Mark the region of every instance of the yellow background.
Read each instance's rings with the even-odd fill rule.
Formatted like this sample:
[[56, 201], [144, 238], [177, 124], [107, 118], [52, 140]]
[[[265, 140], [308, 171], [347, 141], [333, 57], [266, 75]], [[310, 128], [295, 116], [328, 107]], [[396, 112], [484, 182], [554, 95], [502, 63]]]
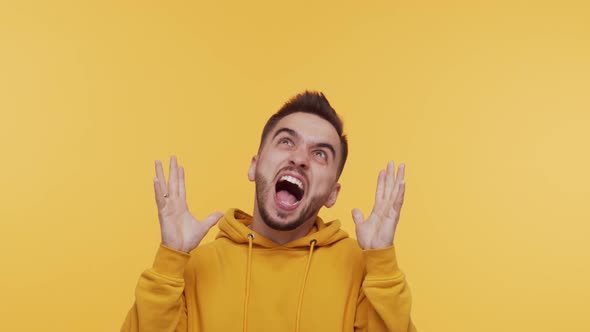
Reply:
[[134, 287], [141, 271], [150, 265], [160, 239], [152, 187], [153, 161], [177, 154], [187, 173], [189, 205], [198, 219], [213, 211], [236, 207], [252, 211], [254, 186], [245, 176], [265, 120], [293, 95], [306, 89], [322, 90], [343, 117], [350, 142], [350, 158], [341, 179], [343, 187], [337, 206], [320, 214], [326, 219], [341, 218], [348, 232], [355, 233], [349, 210], [355, 207], [370, 211], [377, 172], [390, 159], [407, 163], [407, 196], [397, 237], [400, 262], [411, 283], [414, 299], [413, 316], [420, 331], [590, 331], [590, 245], [589, 178], [590, 74], [590, 10], [586, 2], [517, 2], [429, 1], [328, 2], [312, 1], [284, 2], [116, 1], [4, 1], [0, 6], [0, 133], [1, 155], [0, 326], [5, 331], [117, 331], [133, 301]]

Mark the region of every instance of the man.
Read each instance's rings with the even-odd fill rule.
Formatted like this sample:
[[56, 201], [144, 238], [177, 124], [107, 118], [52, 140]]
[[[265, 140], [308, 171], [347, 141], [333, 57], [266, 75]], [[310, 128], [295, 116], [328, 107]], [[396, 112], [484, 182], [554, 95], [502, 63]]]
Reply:
[[[410, 317], [411, 296], [403, 275], [397, 265], [393, 243], [405, 192], [404, 165], [400, 165], [395, 176], [393, 161], [379, 173], [374, 208], [366, 220], [358, 209], [351, 211], [356, 227], [357, 240], [351, 239], [340, 227], [339, 221], [324, 223], [318, 216], [319, 208], [334, 206], [341, 187], [338, 181], [346, 160], [348, 148], [341, 121], [322, 93], [306, 92], [293, 98], [269, 119], [263, 131], [258, 152], [252, 159], [247, 178], [256, 184], [254, 212], [252, 216], [234, 208], [224, 214], [214, 213], [198, 222], [188, 210], [185, 192], [184, 169], [178, 166], [176, 158], [171, 156], [168, 183], [165, 178], [161, 162], [157, 161], [154, 187], [161, 231], [161, 245], [157, 252], [153, 267], [142, 274], [137, 286], [135, 303], [127, 316], [121, 331], [395, 331], [416, 331]], [[211, 227], [219, 221], [220, 231], [215, 241], [199, 246], [200, 242]]]

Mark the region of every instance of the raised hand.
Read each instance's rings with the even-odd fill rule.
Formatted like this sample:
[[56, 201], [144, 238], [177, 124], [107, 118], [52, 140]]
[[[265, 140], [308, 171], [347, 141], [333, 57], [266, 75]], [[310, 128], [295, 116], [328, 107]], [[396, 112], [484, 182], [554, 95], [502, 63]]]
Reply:
[[363, 249], [381, 249], [393, 245], [395, 232], [399, 219], [404, 197], [405, 189], [404, 173], [406, 165], [402, 164], [398, 167], [397, 178], [394, 174], [394, 163], [390, 160], [385, 171], [381, 170], [379, 174], [375, 198], [375, 203], [372, 211], [369, 217], [365, 220], [361, 211], [357, 209], [352, 209], [352, 216], [355, 223], [357, 239], [359, 246]]
[[213, 213], [202, 221], [197, 221], [189, 211], [186, 200], [184, 167], [178, 167], [176, 156], [171, 156], [170, 161], [169, 176], [168, 183], [166, 183], [161, 161], [156, 160], [155, 164], [156, 174], [156, 178], [154, 178], [154, 188], [161, 232], [161, 240], [163, 245], [173, 249], [185, 252], [189, 252], [197, 246], [212, 226], [216, 224], [223, 214], [219, 212]]

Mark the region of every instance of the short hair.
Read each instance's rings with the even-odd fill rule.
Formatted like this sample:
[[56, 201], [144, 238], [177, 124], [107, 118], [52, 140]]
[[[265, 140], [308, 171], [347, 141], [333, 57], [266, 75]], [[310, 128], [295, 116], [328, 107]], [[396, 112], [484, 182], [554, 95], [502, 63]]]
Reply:
[[342, 172], [348, 155], [348, 144], [346, 135], [343, 132], [343, 122], [336, 112], [331, 106], [323, 93], [314, 91], [306, 91], [293, 97], [284, 104], [281, 109], [271, 116], [266, 123], [262, 132], [259, 148], [259, 151], [265, 142], [266, 138], [280, 120], [288, 115], [299, 112], [314, 114], [329, 122], [334, 127], [340, 138], [341, 148], [341, 158], [338, 169], [338, 178]]

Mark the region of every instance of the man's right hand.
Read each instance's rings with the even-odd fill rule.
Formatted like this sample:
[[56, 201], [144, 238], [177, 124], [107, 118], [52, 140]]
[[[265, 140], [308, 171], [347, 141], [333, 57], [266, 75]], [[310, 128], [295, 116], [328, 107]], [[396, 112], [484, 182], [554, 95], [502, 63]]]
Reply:
[[189, 211], [186, 200], [184, 168], [177, 165], [177, 160], [175, 156], [171, 156], [170, 160], [169, 179], [168, 183], [166, 183], [161, 161], [155, 160], [156, 176], [154, 179], [154, 188], [161, 232], [161, 238], [162, 244], [170, 248], [188, 253], [198, 245], [212, 226], [216, 224], [223, 214], [219, 212], [213, 213], [202, 221], [197, 221]]

